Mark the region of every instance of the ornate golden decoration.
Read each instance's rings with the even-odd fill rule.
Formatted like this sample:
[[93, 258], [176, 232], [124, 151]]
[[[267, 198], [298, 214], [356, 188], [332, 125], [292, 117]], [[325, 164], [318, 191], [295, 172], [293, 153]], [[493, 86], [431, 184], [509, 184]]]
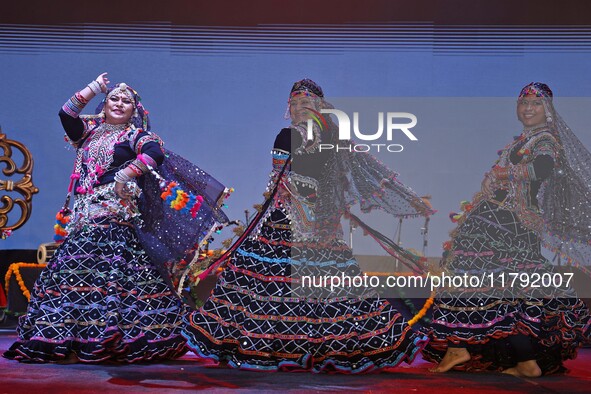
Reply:
[[[15, 192], [20, 194], [24, 197], [14, 199], [8, 195], [4, 195], [0, 197], [0, 230], [15, 230], [22, 226], [30, 217], [32, 209], [32, 195], [38, 193], [39, 189], [35, 187], [32, 181], [33, 160], [30, 151], [21, 143], [7, 138], [0, 128], [0, 150], [4, 152], [0, 157], [0, 165], [5, 164], [2, 174], [10, 178], [16, 174], [23, 174], [22, 178], [15, 181], [8, 179], [6, 180], [0, 179], [0, 191]], [[20, 207], [21, 213], [20, 218], [13, 224], [8, 224], [8, 213], [11, 212], [15, 205]], [[12, 157], [13, 147], [19, 150], [23, 156], [23, 164], [18, 168]]]

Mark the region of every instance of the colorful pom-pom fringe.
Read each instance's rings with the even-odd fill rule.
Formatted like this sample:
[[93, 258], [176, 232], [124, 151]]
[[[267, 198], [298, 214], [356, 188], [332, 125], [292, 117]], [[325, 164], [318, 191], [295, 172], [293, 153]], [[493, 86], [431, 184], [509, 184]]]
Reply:
[[55, 234], [53, 238], [56, 243], [60, 243], [64, 241], [64, 240], [68, 234], [66, 227], [69, 222], [71, 218], [71, 212], [66, 209], [61, 209], [56, 215], [56, 223], [54, 226], [54, 230]]

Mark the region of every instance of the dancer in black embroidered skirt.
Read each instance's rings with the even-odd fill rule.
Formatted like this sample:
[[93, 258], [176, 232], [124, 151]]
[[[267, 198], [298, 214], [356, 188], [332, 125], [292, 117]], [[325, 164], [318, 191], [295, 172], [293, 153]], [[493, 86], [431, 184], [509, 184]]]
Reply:
[[[147, 114], [136, 91], [123, 83], [107, 90], [108, 79], [105, 72], [65, 103], [59, 115], [66, 133], [66, 140], [76, 148], [76, 159], [71, 188], [75, 190], [75, 202], [68, 235], [48, 263], [35, 284], [26, 314], [20, 318], [18, 328], [19, 338], [3, 356], [25, 362], [96, 362], [107, 360], [130, 362], [175, 358], [186, 352], [185, 341], [180, 332], [184, 307], [178, 297], [169, 288], [145, 252], [134, 229], [141, 217], [137, 202], [140, 191], [137, 181], [148, 169], [147, 165], [157, 167], [165, 159], [158, 136], [150, 132]], [[78, 116], [90, 99], [101, 93], [106, 93], [106, 98], [99, 107], [99, 115]]]
[[403, 361], [411, 362], [424, 345], [426, 338], [413, 332], [400, 314], [393, 306], [370, 290], [341, 286], [330, 290], [313, 287], [304, 288], [303, 277], [318, 278], [322, 276], [344, 274], [351, 277], [361, 274], [359, 266], [342, 238], [340, 218], [354, 202], [360, 203], [364, 212], [379, 207], [397, 216], [428, 215], [433, 213], [416, 194], [395, 179], [396, 175], [366, 153], [338, 153], [318, 150], [320, 143], [336, 143], [336, 126], [327, 118], [322, 128], [314, 124], [312, 140], [307, 138], [307, 120], [327, 105], [321, 88], [311, 80], [306, 79], [293, 84], [289, 104], [292, 126], [281, 131], [276, 138], [273, 150], [273, 169], [268, 193], [277, 184], [277, 190], [258, 225], [237, 248], [205, 304], [187, 317], [187, 327], [183, 332], [191, 349], [201, 357], [227, 363], [234, 368], [268, 371], [287, 370], [309, 370], [315, 372], [363, 373], [396, 366]]
[[[591, 156], [555, 111], [550, 88], [542, 83], [531, 83], [522, 89], [517, 104], [517, 115], [524, 127], [522, 134], [500, 152], [500, 157], [483, 181], [482, 190], [467, 207], [448, 245], [443, 267], [451, 275], [475, 275], [479, 277], [494, 278], [495, 282], [477, 289], [459, 288], [440, 291], [434, 305], [433, 323], [430, 333], [431, 341], [424, 353], [426, 358], [439, 364], [433, 371], [444, 372], [453, 368], [468, 370], [500, 370], [513, 375], [534, 377], [564, 370], [562, 361], [575, 358], [579, 347], [589, 339], [591, 322], [588, 309], [566, 282], [560, 286], [534, 285], [535, 278], [555, 278], [554, 269], [541, 253], [542, 244], [555, 251], [561, 251], [573, 263], [588, 263], [591, 259], [591, 193], [589, 188], [591, 176], [588, 165]], [[525, 274], [516, 282], [512, 281], [512, 275]]]

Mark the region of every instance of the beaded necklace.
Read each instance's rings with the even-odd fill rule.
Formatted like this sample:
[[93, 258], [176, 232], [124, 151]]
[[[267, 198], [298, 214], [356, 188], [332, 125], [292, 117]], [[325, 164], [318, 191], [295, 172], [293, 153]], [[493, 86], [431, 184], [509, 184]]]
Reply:
[[92, 194], [94, 185], [98, 183], [100, 178], [109, 168], [113, 161], [114, 146], [126, 140], [130, 129], [129, 124], [115, 125], [106, 123], [102, 123], [89, 136], [78, 150], [74, 172], [71, 178], [79, 180], [79, 186], [75, 189], [78, 193], [83, 194], [88, 193]]

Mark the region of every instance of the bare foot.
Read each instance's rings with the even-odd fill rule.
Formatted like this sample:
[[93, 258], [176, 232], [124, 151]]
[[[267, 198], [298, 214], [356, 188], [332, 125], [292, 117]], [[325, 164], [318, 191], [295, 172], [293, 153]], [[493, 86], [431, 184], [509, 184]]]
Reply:
[[503, 374], [507, 374], [519, 377], [522, 377], [520, 373], [518, 372], [516, 367], [510, 367], [512, 368], [508, 368], [502, 371]]
[[471, 357], [469, 353], [466, 348], [448, 348], [445, 355], [442, 360], [437, 367], [429, 369], [430, 372], [434, 372], [439, 373], [446, 372], [458, 365], [469, 361]]
[[516, 367], [509, 368], [503, 371], [503, 373], [508, 374], [519, 377], [527, 377], [531, 378], [536, 377], [540, 377], [542, 373], [540, 368], [535, 360], [527, 360], [529, 361], [521, 362], [517, 363]]

